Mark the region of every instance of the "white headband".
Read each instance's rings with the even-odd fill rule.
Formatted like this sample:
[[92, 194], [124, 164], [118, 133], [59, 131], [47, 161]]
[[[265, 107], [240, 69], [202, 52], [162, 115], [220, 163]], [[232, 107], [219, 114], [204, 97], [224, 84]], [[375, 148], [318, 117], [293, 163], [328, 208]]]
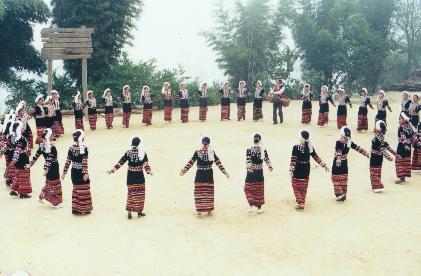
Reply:
[[39, 100], [43, 99], [43, 95], [39, 95], [35, 98], [35, 102], [36, 104]]
[[90, 89], [87, 93], [87, 97], [89, 97], [89, 93], [90, 95], [92, 93], [93, 95], [93, 91], [91, 90]]
[[381, 130], [381, 126], [382, 122], [383, 124], [385, 123], [381, 120], [377, 121], [375, 126], [376, 130], [381, 131], [382, 129]]
[[107, 92], [111, 92], [111, 89], [107, 88], [108, 89], [105, 89], [103, 93], [103, 98], [105, 96]]
[[75, 132], [80, 132], [80, 136], [78, 138], [78, 142], [80, 150], [81, 155], [82, 154], [85, 154], [85, 147], [83, 143], [83, 140], [85, 136], [85, 132], [84, 131], [80, 129], [76, 129], [73, 134], [77, 133]]

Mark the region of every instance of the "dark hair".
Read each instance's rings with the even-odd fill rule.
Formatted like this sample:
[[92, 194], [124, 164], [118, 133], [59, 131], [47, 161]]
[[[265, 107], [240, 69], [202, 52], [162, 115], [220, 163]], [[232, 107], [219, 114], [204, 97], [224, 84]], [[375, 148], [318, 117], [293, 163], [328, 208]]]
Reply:
[[385, 134], [387, 130], [386, 125], [384, 122], [382, 122], [378, 125], [380, 125], [380, 131], [384, 134]]
[[351, 136], [351, 129], [347, 127], [344, 129], [344, 132], [345, 136], [350, 138]]
[[79, 131], [77, 131], [73, 133], [73, 138], [74, 142], [78, 142], [78, 140], [82, 133]]
[[13, 125], [12, 129], [15, 133], [16, 131], [16, 130], [19, 125], [18, 121], [17, 123], [16, 121]]
[[20, 140], [21, 149], [26, 149], [28, 146], [28, 142], [26, 138], [22, 137]]
[[304, 140], [308, 140], [310, 137], [310, 133], [309, 132], [304, 130], [303, 132], [302, 130], [300, 134], [301, 136]]
[[46, 129], [44, 129], [42, 133], [41, 138], [45, 140], [46, 138], [47, 133], [48, 135], [48, 130]]
[[261, 141], [261, 135], [259, 134], [255, 134], [253, 138], [254, 139], [254, 143], [256, 143], [256, 144]]
[[8, 122], [6, 125], [6, 130], [5, 128], [4, 134], [7, 135], [10, 133], [10, 127], [12, 126], [12, 122]]
[[140, 138], [136, 137], [133, 138], [131, 143], [132, 147], [138, 147], [141, 141]]
[[210, 138], [208, 137], [203, 137], [202, 142], [203, 145], [209, 145], [210, 143]]

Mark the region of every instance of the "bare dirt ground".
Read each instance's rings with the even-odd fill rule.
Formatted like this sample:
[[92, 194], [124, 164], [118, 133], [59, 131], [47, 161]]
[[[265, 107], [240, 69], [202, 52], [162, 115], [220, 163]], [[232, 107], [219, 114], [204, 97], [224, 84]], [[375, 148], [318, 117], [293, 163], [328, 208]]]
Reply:
[[[297, 213], [288, 171], [291, 148], [298, 140], [298, 132], [302, 127], [300, 123], [301, 102], [293, 102], [285, 112], [286, 122], [282, 125], [272, 125], [272, 106], [268, 103], [264, 104], [264, 122], [251, 122], [251, 103], [247, 109], [247, 121], [239, 123], [235, 121], [219, 122], [219, 107], [210, 107], [207, 123], [198, 123], [198, 108], [191, 108], [190, 124], [182, 125], [179, 121], [179, 109], [175, 109], [172, 124], [164, 124], [162, 112], [154, 112], [153, 127], [140, 126], [140, 115], [133, 115], [130, 129], [122, 129], [121, 118], [116, 118], [114, 130], [106, 130], [102, 117], [96, 132], [88, 131], [85, 143], [89, 147], [94, 211], [90, 216], [76, 217], [71, 214], [71, 181], [69, 176], [63, 184], [64, 208], [57, 210], [36, 201], [43, 184], [41, 159], [32, 171], [33, 198], [28, 200], [12, 199], [7, 188], [0, 188], [0, 274], [21, 268], [35, 275], [230, 275], [328, 274], [377, 275], [393, 274], [421, 275], [421, 206], [420, 202], [421, 176], [417, 174], [405, 185], [394, 185], [395, 174], [394, 163], [386, 161], [383, 168], [384, 194], [373, 194], [369, 180], [369, 160], [355, 152], [349, 154], [350, 174], [348, 200], [344, 203], [336, 203], [329, 174], [313, 163], [306, 210]], [[201, 132], [211, 135], [213, 147], [232, 178], [227, 181], [219, 171], [215, 169], [216, 211], [212, 217], [197, 218], [194, 213], [193, 187], [194, 169], [182, 178], [178, 174], [197, 148]], [[126, 168], [111, 176], [104, 173], [113, 166], [128, 148], [130, 136], [140, 134], [144, 139], [155, 176], [147, 176], [146, 218], [127, 221], [125, 210], [126, 190]], [[266, 197], [265, 214], [247, 214], [248, 206], [243, 191], [245, 172], [245, 150], [250, 144], [250, 135], [257, 131], [261, 132], [274, 167], [273, 173], [266, 172]], [[318, 104], [314, 101], [313, 124], [308, 127], [313, 137], [312, 143], [323, 160], [331, 165], [334, 144], [339, 135], [336, 126], [336, 109], [331, 110], [329, 127], [323, 128], [316, 127]], [[66, 136], [56, 142], [62, 169], [71, 140], [72, 118], [65, 118]], [[392, 104], [393, 112], [388, 114], [389, 130], [386, 138], [395, 148], [399, 103], [395, 94]], [[359, 134], [354, 131], [353, 141], [369, 150], [373, 132]], [[357, 122], [357, 105], [349, 111], [348, 124], [355, 130]], [[369, 125], [373, 127], [375, 112], [369, 111]], [[235, 119], [236, 108], [233, 104], [231, 115]], [[0, 171], [4, 170], [4, 161], [0, 161]]]

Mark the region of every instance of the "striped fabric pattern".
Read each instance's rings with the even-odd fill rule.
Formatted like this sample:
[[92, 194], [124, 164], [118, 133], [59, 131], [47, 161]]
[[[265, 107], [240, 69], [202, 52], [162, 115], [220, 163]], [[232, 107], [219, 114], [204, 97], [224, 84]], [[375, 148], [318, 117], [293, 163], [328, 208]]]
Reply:
[[238, 121], [243, 120], [245, 120], [246, 111], [246, 107], [244, 106], [237, 106], [237, 117]]
[[41, 127], [39, 126], [35, 129], [37, 129], [37, 133], [36, 144], [38, 144], [38, 145], [43, 143], [42, 135], [44, 128], [45, 127]]
[[358, 115], [358, 122], [357, 131], [368, 130], [368, 117], [364, 115]]
[[106, 126], [107, 128], [111, 128], [113, 127], [114, 113], [107, 113], [106, 115], [105, 113], [105, 118]]
[[202, 121], [206, 121], [207, 117], [207, 113], [208, 109], [207, 107], [200, 107], [199, 112], [199, 120]]
[[337, 118], [337, 128], [340, 129], [344, 126], [348, 125], [347, 124], [347, 116], [345, 115], [338, 115]]
[[334, 192], [337, 197], [341, 195], [347, 194], [348, 179], [348, 175], [347, 174], [343, 174], [341, 175], [332, 175], [331, 178], [334, 188]]
[[173, 121], [172, 120], [172, 112], [173, 108], [171, 107], [164, 107], [164, 121], [169, 122]]
[[182, 123], [187, 123], [188, 121], [189, 112], [189, 108], [181, 108], [181, 114], [180, 118]]
[[152, 109], [144, 109], [143, 112], [142, 123], [146, 124], [147, 125], [151, 125], [152, 123]]
[[18, 194], [25, 195], [32, 193], [32, 187], [30, 177], [30, 170], [28, 169], [15, 169], [14, 171], [15, 175], [13, 181], [12, 190], [18, 193]]
[[129, 126], [130, 119], [131, 115], [131, 112], [123, 112], [122, 125], [126, 127], [127, 129]]
[[308, 189], [309, 178], [303, 179], [298, 179], [294, 177], [292, 179], [292, 186], [295, 197], [298, 204], [304, 204], [306, 200], [307, 189]]
[[301, 123], [303, 124], [307, 124], [311, 123], [312, 111], [312, 109], [302, 109], [302, 118]]
[[128, 193], [127, 197], [126, 210], [132, 212], [142, 212], [144, 208], [145, 196], [145, 184], [135, 184], [131, 185], [128, 185]]
[[250, 206], [257, 206], [255, 207], [261, 208], [261, 206], [265, 204], [264, 191], [264, 182], [256, 182], [252, 183], [245, 183], [244, 190], [246, 198]]
[[212, 183], [195, 183], [194, 194], [196, 210], [198, 212], [210, 212], [214, 210], [214, 184]]
[[253, 120], [256, 121], [262, 119], [263, 119], [263, 117], [262, 108], [255, 108], [254, 106], [253, 111]]
[[412, 161], [412, 165], [411, 169], [416, 171], [421, 170], [421, 147], [418, 146], [418, 148], [415, 148], [413, 152]]
[[72, 209], [73, 213], [78, 214], [89, 214], [93, 209], [92, 205], [92, 201], [90, 189], [90, 185], [88, 184], [84, 184], [82, 185], [73, 185], [72, 200]]
[[323, 113], [319, 113], [318, 120], [318, 124], [319, 126], [323, 126], [328, 123], [328, 114], [330, 113], [326, 112], [321, 112]]
[[81, 119], [75, 118], [75, 129], [79, 129], [84, 130], [83, 118]]
[[384, 187], [384, 186], [381, 180], [382, 168], [380, 167], [370, 167], [370, 178], [373, 191], [375, 189], [383, 189]]
[[88, 114], [90, 129], [92, 130], [96, 130], [97, 118], [97, 114], [90, 114], [89, 116]]
[[62, 193], [62, 187], [60, 179], [56, 179], [58, 180], [47, 180], [39, 196], [39, 199], [48, 201], [49, 202], [54, 205], [57, 205], [63, 202]]
[[229, 120], [230, 118], [230, 105], [224, 106], [221, 105], [221, 119], [224, 120]]
[[405, 158], [400, 157], [396, 157], [395, 162], [396, 174], [398, 178], [403, 180], [407, 177], [411, 177], [411, 157], [403, 157]]

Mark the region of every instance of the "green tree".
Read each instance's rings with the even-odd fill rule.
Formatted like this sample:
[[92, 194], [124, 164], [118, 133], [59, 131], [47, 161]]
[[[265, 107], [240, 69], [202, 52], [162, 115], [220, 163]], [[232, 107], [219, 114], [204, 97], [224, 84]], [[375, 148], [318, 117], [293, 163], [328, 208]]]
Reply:
[[13, 80], [15, 72], [20, 71], [28, 71], [33, 73], [40, 74], [45, 71], [46, 67], [45, 63], [41, 57], [39, 52], [31, 45], [33, 38], [33, 28], [32, 24], [37, 23], [45, 23], [50, 16], [50, 12], [46, 4], [41, 0], [0, 0], [0, 41], [2, 41], [0, 44], [0, 83], [6, 84]]
[[[142, 12], [143, 0], [105, 0], [101, 1], [81, 0], [52, 0], [51, 2], [53, 9], [53, 24], [63, 28], [67, 27], [72, 28], [84, 26], [94, 28], [95, 31], [92, 37], [94, 52], [91, 59], [88, 62], [88, 78], [89, 82], [94, 83], [102, 79], [106, 74], [110, 72], [112, 65], [116, 63], [121, 54], [122, 49], [126, 44], [130, 44], [132, 37], [131, 31], [135, 26], [135, 20]], [[65, 61], [64, 66], [69, 75], [80, 84], [81, 82], [81, 68], [80, 61], [76, 60]]]
[[[41, 80], [31, 79], [23, 79], [17, 76], [12, 77], [8, 84], [7, 89], [9, 93], [6, 99], [6, 105], [10, 108], [14, 108], [22, 99], [27, 103], [29, 107], [33, 106], [35, 98], [39, 95], [47, 96], [47, 83]], [[63, 108], [71, 108], [71, 104], [73, 99], [73, 95], [76, 94], [77, 89], [76, 84], [67, 74], [63, 75], [57, 75], [56, 72], [53, 72], [54, 89], [60, 92], [60, 97], [63, 101]]]
[[396, 7], [397, 5], [395, 20], [396, 24], [397, 34], [396, 40], [405, 43], [399, 44], [401, 50], [406, 52], [407, 58], [405, 72], [405, 77], [408, 78], [414, 69], [415, 69], [420, 65], [421, 55], [421, 0], [396, 0]]
[[287, 23], [286, 11], [290, 1], [280, 1], [274, 10], [268, 0], [249, 0], [244, 3], [241, 1], [237, 1], [234, 11], [227, 10], [221, 2], [217, 3], [215, 11], [216, 26], [211, 30], [203, 33], [208, 45], [217, 53], [217, 64], [224, 72], [226, 76], [236, 83], [241, 80], [246, 80], [249, 85], [253, 82], [259, 80], [267, 82], [271, 79], [278, 77], [287, 78], [293, 70], [293, 65], [298, 57], [295, 51], [283, 44], [284, 40], [283, 28]]
[[394, 11], [394, 0], [323, 0], [319, 1], [307, 0], [301, 0], [292, 16], [293, 20], [293, 35], [303, 61], [303, 70], [316, 74], [321, 73], [324, 78], [320, 80], [331, 87], [340, 85], [354, 90], [366, 85], [372, 92], [379, 86], [384, 68], [385, 62], [393, 46], [390, 36], [391, 19]]

